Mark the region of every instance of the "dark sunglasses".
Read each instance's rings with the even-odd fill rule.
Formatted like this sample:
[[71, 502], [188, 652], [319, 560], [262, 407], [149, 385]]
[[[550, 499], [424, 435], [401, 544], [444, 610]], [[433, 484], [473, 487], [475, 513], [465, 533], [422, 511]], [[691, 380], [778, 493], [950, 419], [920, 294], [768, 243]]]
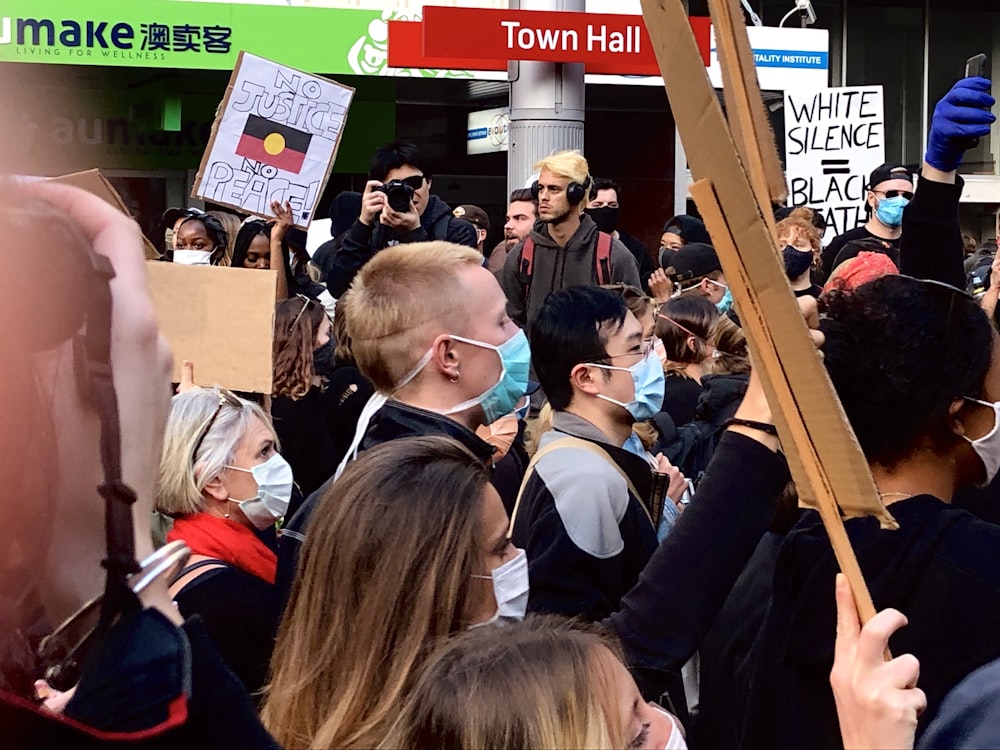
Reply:
[[902, 197], [909, 201], [913, 199], [914, 195], [913, 191], [890, 190], [886, 191], [872, 191], [879, 195], [883, 195], [888, 198]]
[[962, 304], [969, 303], [978, 304], [974, 297], [963, 290], [946, 283], [934, 280], [920, 279], [902, 274], [895, 274], [884, 277], [884, 282], [890, 289], [894, 286], [920, 285], [924, 290], [930, 292], [935, 300], [935, 307], [939, 308], [945, 315], [945, 323], [943, 339], [945, 342], [955, 334], [958, 320], [955, 315], [956, 308]]
[[219, 400], [217, 408], [199, 431], [191, 456], [192, 461], [196, 460], [197, 453], [209, 432], [217, 419], [222, 407], [227, 404], [237, 409], [242, 409], [243, 403], [228, 389], [216, 386], [215, 391]]
[[401, 179], [400, 182], [415, 191], [420, 189], [423, 185], [425, 179], [423, 175], [414, 175]]

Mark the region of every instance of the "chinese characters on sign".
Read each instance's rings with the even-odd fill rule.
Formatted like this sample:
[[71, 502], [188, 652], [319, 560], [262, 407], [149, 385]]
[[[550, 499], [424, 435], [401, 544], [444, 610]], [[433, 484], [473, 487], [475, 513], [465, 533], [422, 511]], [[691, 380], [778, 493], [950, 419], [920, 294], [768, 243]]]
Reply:
[[187, 24], [170, 26], [165, 24], [151, 23], [141, 25], [142, 42], [140, 48], [145, 51], [196, 52], [203, 50], [208, 53], [227, 54], [231, 48], [230, 38], [232, 34], [232, 28], [221, 26], [206, 26], [200, 27]]

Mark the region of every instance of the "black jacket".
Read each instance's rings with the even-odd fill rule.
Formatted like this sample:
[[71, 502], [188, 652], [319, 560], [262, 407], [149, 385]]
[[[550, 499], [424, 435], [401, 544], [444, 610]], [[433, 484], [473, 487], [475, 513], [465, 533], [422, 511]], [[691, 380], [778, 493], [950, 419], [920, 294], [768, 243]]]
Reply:
[[[373, 417], [359, 447], [359, 452], [395, 439], [428, 435], [438, 435], [453, 438], [467, 448], [486, 465], [492, 466], [493, 447], [462, 425], [447, 417], [396, 401], [388, 401]], [[333, 483], [333, 476], [310, 495], [283, 529], [278, 548], [278, 558], [276, 586], [282, 608], [287, 600], [296, 571], [297, 563], [311, 515]]]
[[605, 620], [621, 640], [626, 663], [647, 700], [655, 699], [702, 643], [732, 587], [770, 523], [779, 494], [788, 482], [789, 474], [783, 457], [748, 437], [727, 431], [720, 439], [715, 453], [695, 496], [668, 537], [657, 547], [636, 584], [622, 599], [620, 609]]
[[657, 269], [653, 259], [644, 245], [635, 237], [625, 232], [618, 230], [619, 239], [629, 250], [636, 261], [641, 287], [648, 294], [650, 293], [648, 282], [651, 274]]
[[399, 232], [376, 221], [371, 227], [357, 219], [344, 237], [339, 249], [331, 262], [331, 268], [326, 279], [328, 291], [337, 299], [348, 290], [358, 270], [380, 250], [393, 245], [438, 240], [443, 240], [476, 248], [478, 244], [478, 237], [474, 226], [468, 222], [453, 216], [451, 207], [436, 196], [431, 195], [420, 221], [420, 226], [412, 232]]
[[[996, 633], [1000, 612], [1000, 528], [932, 497], [921, 495], [892, 504], [891, 511], [901, 527], [896, 531], [882, 531], [873, 517], [847, 520], [846, 529], [877, 610], [893, 607], [906, 614], [909, 624], [890, 639], [891, 653], [912, 653], [920, 660], [920, 686], [929, 700], [920, 728], [934, 715], [944, 696], [972, 670], [1000, 656], [1000, 641]], [[840, 732], [829, 678], [833, 657], [836, 623], [834, 580], [838, 567], [827, 535], [816, 512], [808, 511], [785, 539], [776, 562], [771, 605], [750, 655], [744, 694], [731, 698], [741, 718], [737, 734], [739, 746], [751, 748], [840, 747]]]
[[645, 459], [608, 442], [607, 436], [587, 420], [566, 412], [555, 412], [552, 430], [540, 437], [539, 451], [569, 435], [600, 446], [630, 479], [640, 496], [632, 495], [619, 470], [600, 457], [575, 446], [562, 446], [541, 458], [526, 481], [513, 525], [512, 542], [527, 551], [530, 588], [528, 611], [552, 613], [594, 621], [617, 610], [622, 596], [634, 585], [657, 545], [656, 530], [645, 507], [650, 494], [653, 474]]

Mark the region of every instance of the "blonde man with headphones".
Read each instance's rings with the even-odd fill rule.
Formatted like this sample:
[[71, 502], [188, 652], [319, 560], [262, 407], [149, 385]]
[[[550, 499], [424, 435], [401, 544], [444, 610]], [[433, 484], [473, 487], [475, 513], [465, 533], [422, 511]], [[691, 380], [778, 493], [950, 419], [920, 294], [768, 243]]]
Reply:
[[555, 153], [537, 162], [533, 167], [540, 175], [530, 188], [538, 204], [538, 218], [529, 236], [509, 253], [502, 273], [502, 285], [508, 300], [508, 311], [512, 319], [522, 326], [530, 325], [548, 293], [572, 286], [607, 284], [617, 282], [640, 286], [639, 274], [634, 257], [624, 244], [599, 230], [593, 220], [584, 213], [592, 188], [588, 163], [578, 150]]

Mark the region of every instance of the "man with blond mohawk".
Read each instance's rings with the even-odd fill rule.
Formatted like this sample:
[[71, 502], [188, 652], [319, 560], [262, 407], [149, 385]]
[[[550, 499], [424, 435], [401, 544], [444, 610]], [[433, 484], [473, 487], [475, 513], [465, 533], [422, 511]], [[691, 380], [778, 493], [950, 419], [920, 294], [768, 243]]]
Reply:
[[625, 245], [599, 230], [593, 220], [583, 212], [593, 188], [588, 163], [578, 150], [556, 152], [533, 165], [539, 176], [531, 189], [538, 203], [538, 218], [529, 236], [509, 253], [503, 269], [502, 282], [511, 318], [521, 326], [527, 326], [533, 321], [545, 298], [550, 292], [573, 286], [606, 284], [618, 282], [640, 287], [639, 273], [634, 257]]

